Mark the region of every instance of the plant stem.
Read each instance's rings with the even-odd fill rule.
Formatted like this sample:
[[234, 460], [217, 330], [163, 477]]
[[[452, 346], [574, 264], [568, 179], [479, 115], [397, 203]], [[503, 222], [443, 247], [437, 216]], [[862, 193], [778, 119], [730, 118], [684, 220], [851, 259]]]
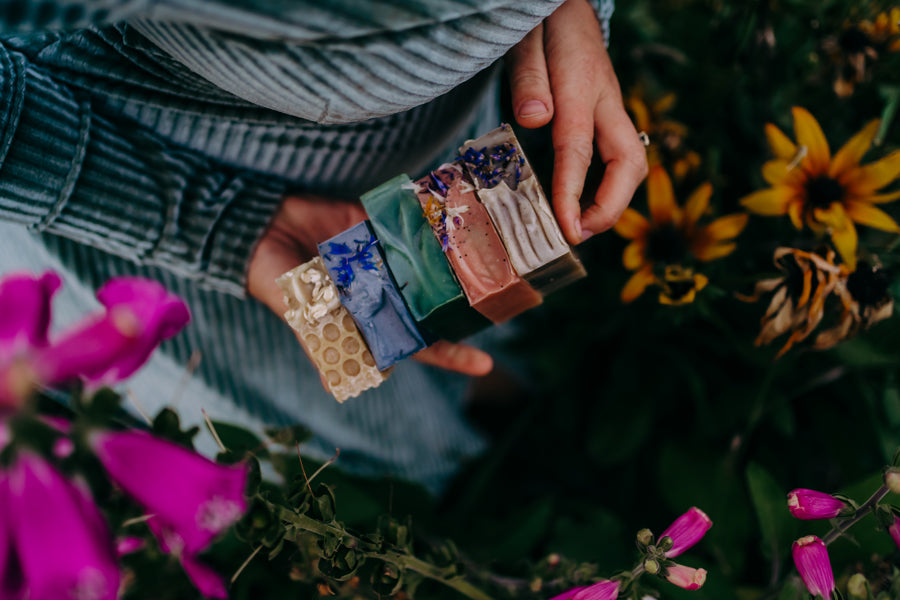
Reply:
[[848, 529], [858, 522], [873, 510], [878, 503], [882, 499], [890, 492], [886, 485], [882, 485], [870, 498], [857, 509], [853, 516], [845, 520], [839, 521], [822, 539], [825, 545], [827, 545], [834, 541]]
[[460, 575], [456, 574], [453, 567], [439, 567], [402, 551], [388, 550], [381, 552], [363, 550], [360, 544], [361, 540], [348, 532], [340, 525], [327, 524], [307, 516], [297, 514], [286, 507], [274, 507], [277, 511], [279, 518], [290, 523], [298, 529], [319, 536], [333, 535], [338, 536], [343, 540], [351, 540], [357, 543], [356, 550], [367, 556], [395, 564], [402, 570], [409, 570], [448, 586], [472, 600], [493, 600], [491, 596], [475, 586]]

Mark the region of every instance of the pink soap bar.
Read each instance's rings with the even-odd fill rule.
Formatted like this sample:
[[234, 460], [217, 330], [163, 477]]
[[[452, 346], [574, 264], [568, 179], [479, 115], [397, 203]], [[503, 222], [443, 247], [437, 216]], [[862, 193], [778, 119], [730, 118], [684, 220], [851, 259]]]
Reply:
[[543, 296], [517, 275], [511, 264], [505, 247], [496, 230], [486, 209], [475, 196], [474, 187], [464, 174], [461, 163], [456, 162], [443, 165], [415, 183], [417, 195], [432, 229], [437, 237], [471, 306], [494, 323], [500, 323], [540, 304]]

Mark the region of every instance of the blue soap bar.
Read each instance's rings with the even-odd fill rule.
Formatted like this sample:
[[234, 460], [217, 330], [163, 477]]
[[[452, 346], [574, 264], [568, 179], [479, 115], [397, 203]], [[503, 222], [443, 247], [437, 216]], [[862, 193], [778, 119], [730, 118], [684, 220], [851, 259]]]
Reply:
[[319, 244], [319, 252], [339, 292], [340, 300], [350, 313], [367, 342], [378, 369], [385, 370], [406, 357], [427, 347], [387, 267], [382, 250], [369, 222], [364, 221]]

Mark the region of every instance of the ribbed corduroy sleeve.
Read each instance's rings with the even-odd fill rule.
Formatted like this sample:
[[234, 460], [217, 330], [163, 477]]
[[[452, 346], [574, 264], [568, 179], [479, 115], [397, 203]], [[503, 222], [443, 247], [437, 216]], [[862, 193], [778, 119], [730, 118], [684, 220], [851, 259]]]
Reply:
[[93, 111], [90, 102], [27, 63], [23, 55], [0, 48], [0, 217], [88, 244], [140, 263], [162, 265], [205, 286], [238, 295], [244, 294], [245, 269], [254, 245], [277, 208], [286, 186], [277, 179], [265, 180], [255, 174], [228, 169], [197, 154], [175, 147], [153, 134], [126, 122], [114, 122]]

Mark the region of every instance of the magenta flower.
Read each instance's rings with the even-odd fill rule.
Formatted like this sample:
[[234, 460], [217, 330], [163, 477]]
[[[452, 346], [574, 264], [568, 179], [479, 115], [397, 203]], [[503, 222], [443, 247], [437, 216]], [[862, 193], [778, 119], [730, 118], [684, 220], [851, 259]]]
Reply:
[[218, 464], [190, 450], [140, 431], [130, 430], [119, 432], [100, 432], [93, 435], [90, 442], [97, 456], [114, 482], [137, 501], [152, 517], [146, 522], [158, 540], [163, 551], [178, 555], [186, 572], [201, 592], [210, 597], [224, 597], [225, 587], [219, 576], [196, 560], [196, 555], [206, 549], [216, 537], [241, 517], [247, 506], [244, 494], [247, 475], [247, 465], [230, 466]]
[[707, 572], [705, 569], [697, 569], [677, 564], [667, 568], [666, 579], [671, 583], [686, 590], [697, 590], [706, 582]]
[[888, 528], [889, 533], [896, 545], [900, 548], [900, 518], [895, 515], [893, 524]]
[[832, 518], [838, 515], [847, 507], [847, 503], [829, 494], [813, 490], [800, 488], [788, 493], [788, 507], [792, 515], [797, 518], [807, 520]]
[[171, 337], [183, 328], [191, 317], [186, 305], [180, 298], [167, 292], [159, 282], [140, 278], [117, 278], [109, 281], [97, 293], [97, 297], [106, 309], [104, 314], [88, 319], [63, 336], [40, 354], [38, 364], [47, 372], [47, 376], [55, 382], [81, 377], [96, 386], [109, 385], [126, 378], [143, 365], [160, 342]]
[[672, 548], [665, 552], [665, 556], [671, 558], [679, 555], [697, 543], [712, 526], [712, 521], [703, 511], [693, 506], [685, 513], [676, 519], [660, 536], [660, 540], [664, 537], [670, 537], [673, 543]]
[[615, 600], [618, 596], [618, 592], [621, 582], [609, 580], [603, 580], [589, 586], [583, 586], [574, 588], [552, 598], [549, 600]]
[[0, 506], [4, 507], [0, 517], [0, 566], [0, 590], [4, 599], [26, 597], [30, 600], [57, 600], [63, 598], [90, 598], [94, 600], [116, 600], [119, 583], [119, 574], [113, 541], [105, 522], [86, 490], [70, 482], [41, 457], [27, 452], [19, 454], [7, 473], [0, 476]]
[[816, 536], [810, 535], [796, 540], [792, 546], [792, 553], [796, 567], [809, 593], [815, 597], [831, 598], [836, 588], [835, 582], [826, 546], [822, 540]]
[[15, 274], [4, 277], [0, 282], [0, 409], [18, 407], [23, 399], [29, 394], [35, 379], [34, 369], [26, 361], [31, 349], [46, 346], [50, 315], [50, 305], [52, 297], [60, 285], [60, 277], [50, 272], [36, 278], [26, 274]]

